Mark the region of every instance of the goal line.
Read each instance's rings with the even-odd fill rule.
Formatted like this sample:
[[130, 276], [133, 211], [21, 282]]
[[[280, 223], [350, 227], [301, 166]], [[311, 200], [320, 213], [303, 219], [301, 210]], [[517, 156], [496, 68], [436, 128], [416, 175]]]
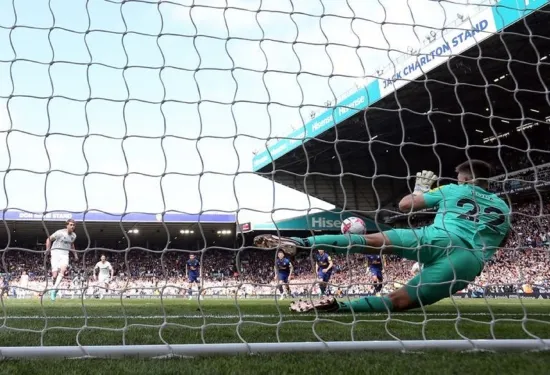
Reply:
[[[306, 317], [339, 318], [352, 317], [352, 314], [327, 314], [317, 315], [312, 313], [308, 314], [307, 313], [298, 315], [294, 314], [262, 314], [222, 315], [208, 314], [200, 315], [196, 314], [190, 315], [86, 315], [72, 316], [68, 315], [60, 316], [46, 316], [35, 315], [31, 316], [27, 315], [5, 317], [6, 320], [61, 320], [84, 319], [139, 319], [143, 320], [164, 319], [240, 319], [252, 319], [256, 318], [260, 319], [283, 318], [297, 318]], [[523, 316], [523, 313], [493, 313], [495, 314], [477, 312], [465, 313], [460, 313], [460, 317], [455, 313], [424, 313], [420, 312], [416, 313], [408, 312], [402, 313], [392, 313], [391, 316], [421, 316], [438, 317], [452, 316], [459, 320], [461, 316], [473, 316], [488, 317], [493, 316], [502, 317]], [[550, 317], [550, 313], [529, 313], [528, 316]], [[388, 316], [388, 314], [380, 313], [371, 313], [366, 316], [375, 317]]]

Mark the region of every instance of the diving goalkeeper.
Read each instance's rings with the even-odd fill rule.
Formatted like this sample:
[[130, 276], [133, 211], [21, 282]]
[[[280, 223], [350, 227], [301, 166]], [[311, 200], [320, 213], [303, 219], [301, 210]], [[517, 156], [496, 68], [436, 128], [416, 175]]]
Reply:
[[506, 240], [510, 228], [509, 207], [502, 199], [487, 190], [492, 167], [481, 160], [469, 160], [456, 167], [458, 184], [450, 184], [429, 190], [438, 177], [431, 171], [422, 171], [417, 174], [414, 192], [404, 197], [399, 204], [399, 209], [405, 213], [426, 208], [439, 207], [433, 225], [415, 229], [394, 229], [379, 233], [364, 235], [324, 235], [305, 238], [281, 238], [271, 235], [263, 235], [255, 238], [255, 245], [261, 247], [279, 247], [288, 253], [294, 253], [297, 248], [320, 247], [338, 253], [356, 253], [379, 254], [382, 248], [386, 254], [394, 254], [423, 264], [423, 269], [403, 287], [386, 296], [371, 296], [343, 302], [329, 296], [316, 301], [297, 301], [290, 306], [291, 311], [306, 312], [314, 309], [331, 312], [383, 312], [402, 311], [429, 305], [448, 297], [463, 289], [481, 273], [485, 264]]

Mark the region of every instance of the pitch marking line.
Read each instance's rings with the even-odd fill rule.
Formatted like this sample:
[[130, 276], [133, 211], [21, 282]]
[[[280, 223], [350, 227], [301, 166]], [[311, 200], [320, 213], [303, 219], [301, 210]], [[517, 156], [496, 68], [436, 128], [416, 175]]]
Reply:
[[[15, 320], [60, 320], [83, 319], [140, 319], [144, 320], [153, 319], [230, 319], [271, 318], [289, 318], [312, 317], [319, 317], [320, 319], [334, 317], [352, 317], [351, 314], [321, 314], [317, 315], [309, 313], [305, 314], [254, 314], [232, 315], [220, 315], [210, 314], [200, 315], [196, 314], [192, 315], [102, 315], [46, 316], [9, 316], [0, 317], [0, 319]], [[458, 317], [457, 313], [392, 313], [390, 317], [410, 316], [445, 317]], [[505, 316], [512, 317], [521, 317], [525, 315], [521, 313], [495, 313], [494, 316], [498, 319]], [[488, 317], [492, 314], [484, 313], [461, 313], [460, 317], [481, 316]], [[545, 314], [541, 313], [528, 313], [526, 318], [533, 317], [550, 317], [550, 313]], [[371, 316], [388, 316], [388, 314], [380, 313], [361, 314], [362, 320]]]

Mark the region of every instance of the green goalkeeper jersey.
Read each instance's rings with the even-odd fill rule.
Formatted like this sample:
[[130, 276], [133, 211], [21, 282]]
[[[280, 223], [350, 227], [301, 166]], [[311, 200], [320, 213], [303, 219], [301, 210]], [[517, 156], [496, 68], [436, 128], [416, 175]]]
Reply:
[[427, 206], [432, 207], [438, 206], [438, 210], [432, 226], [451, 232], [470, 244], [482, 261], [490, 259], [502, 244], [510, 229], [510, 209], [504, 200], [478, 186], [467, 184], [450, 184], [431, 190], [423, 195]]

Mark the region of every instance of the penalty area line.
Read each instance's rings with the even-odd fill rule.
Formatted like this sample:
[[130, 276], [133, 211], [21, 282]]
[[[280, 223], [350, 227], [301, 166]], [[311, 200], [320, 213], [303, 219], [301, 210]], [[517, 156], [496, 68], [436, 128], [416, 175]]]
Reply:
[[[3, 319], [10, 320], [59, 320], [82, 319], [139, 319], [143, 320], [154, 319], [233, 319], [270, 318], [289, 318], [312, 317], [324, 318], [337, 317], [352, 317], [353, 315], [348, 313], [344, 314], [339, 314], [335, 313], [325, 314], [321, 313], [317, 314], [309, 313], [301, 314], [297, 313], [295, 314], [254, 314], [230, 315], [226, 314], [222, 315], [210, 314], [198, 315], [200, 314], [185, 315], [107, 315], [83, 315], [45, 316], [31, 315], [23, 316], [4, 316]], [[389, 317], [393, 316], [397, 317], [404, 316], [451, 317], [458, 317], [457, 313], [418, 313], [392, 313]], [[498, 319], [504, 317], [521, 317], [525, 314], [517, 313], [497, 313], [493, 315]], [[459, 317], [482, 316], [487, 317], [492, 315], [490, 313], [461, 313]], [[361, 315], [362, 320], [371, 316], [389, 316], [385, 313], [371, 313]], [[550, 313], [545, 314], [541, 313], [527, 314], [527, 319], [530, 317], [549, 317]]]

